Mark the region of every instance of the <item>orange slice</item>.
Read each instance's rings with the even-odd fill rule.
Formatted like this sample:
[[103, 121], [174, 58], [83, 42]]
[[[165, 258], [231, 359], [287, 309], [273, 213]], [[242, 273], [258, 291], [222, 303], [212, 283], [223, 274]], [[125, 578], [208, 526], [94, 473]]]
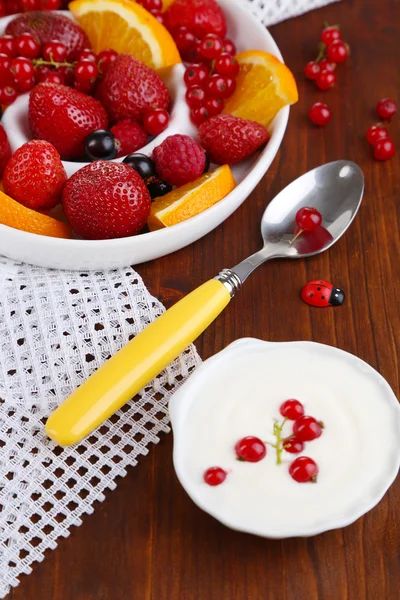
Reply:
[[152, 204], [150, 215], [148, 221], [148, 226], [151, 231], [170, 226], [180, 223], [202, 212], [218, 202], [222, 199], [234, 189], [236, 184], [229, 166], [225, 165], [212, 172], [207, 173], [194, 181], [178, 188], [177, 188], [164, 196], [156, 199]]
[[69, 239], [72, 233], [72, 229], [69, 224], [63, 223], [46, 215], [25, 207], [0, 190], [0, 224], [6, 225], [13, 228], [28, 232], [46, 236]]
[[236, 82], [237, 86], [234, 93], [227, 101], [223, 112], [258, 122], [267, 127], [280, 109], [286, 105], [295, 103], [298, 99], [297, 85], [291, 71], [275, 56], [262, 51], [252, 50], [240, 53], [236, 56], [240, 69]]
[[172, 37], [165, 27], [149, 12], [140, 5], [130, 0], [75, 0], [69, 4], [69, 9], [75, 18], [85, 31], [91, 43], [94, 52], [98, 53], [107, 48], [111, 48], [120, 53], [131, 54], [153, 69], [157, 69], [171, 66], [181, 62], [179, 52]]

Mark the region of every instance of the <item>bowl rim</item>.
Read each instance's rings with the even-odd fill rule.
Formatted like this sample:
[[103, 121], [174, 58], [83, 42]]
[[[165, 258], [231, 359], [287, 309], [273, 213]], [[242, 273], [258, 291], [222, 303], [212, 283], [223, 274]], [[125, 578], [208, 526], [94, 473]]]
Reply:
[[384, 391], [388, 405], [397, 413], [398, 428], [400, 433], [400, 406], [398, 400], [389, 384], [379, 372], [366, 362], [357, 356], [339, 348], [326, 344], [310, 341], [269, 342], [255, 338], [247, 337], [235, 341], [218, 353], [209, 358], [201, 364], [189, 378], [171, 397], [169, 403], [169, 413], [174, 434], [173, 459], [174, 468], [179, 481], [186, 492], [195, 504], [224, 525], [236, 531], [253, 534], [269, 539], [282, 539], [296, 537], [309, 537], [318, 535], [324, 532], [345, 527], [353, 523], [376, 506], [382, 499], [397, 477], [400, 466], [400, 441], [392, 454], [392, 458], [383, 475], [378, 489], [375, 493], [369, 494], [366, 502], [358, 504], [358, 508], [339, 518], [331, 518], [313, 527], [299, 527], [292, 529], [283, 529], [267, 534], [255, 528], [238, 526], [208, 508], [205, 503], [189, 490], [186, 484], [188, 480], [181, 467], [181, 453], [179, 447], [175, 442], [175, 432], [181, 427], [189, 405], [188, 397], [201, 383], [210, 367], [213, 371], [219, 363], [228, 361], [232, 355], [242, 354], [248, 350], [268, 346], [272, 349], [286, 347], [296, 348], [311, 347], [313, 351], [320, 350], [323, 346], [324, 352], [330, 353], [362, 368], [366, 375], [372, 377]]

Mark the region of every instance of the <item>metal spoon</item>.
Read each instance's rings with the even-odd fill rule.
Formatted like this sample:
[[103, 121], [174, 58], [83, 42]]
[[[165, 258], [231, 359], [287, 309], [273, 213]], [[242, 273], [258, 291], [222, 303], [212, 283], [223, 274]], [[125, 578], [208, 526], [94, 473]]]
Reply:
[[[353, 162], [342, 160], [327, 164], [310, 171], [290, 184], [271, 201], [263, 214], [261, 228], [264, 245], [262, 249], [231, 269], [225, 269], [215, 278], [202, 285], [177, 303], [141, 332], [74, 392], [48, 419], [46, 429], [48, 436], [60, 445], [70, 445], [80, 441], [126, 403], [171, 362], [194, 340], [199, 336], [227, 305], [253, 270], [271, 258], [301, 258], [315, 255], [328, 249], [344, 234], [356, 215], [362, 200], [364, 185], [364, 178], [361, 169]], [[315, 207], [323, 217], [322, 226], [314, 232], [301, 235], [293, 242], [296, 212], [303, 206]]]

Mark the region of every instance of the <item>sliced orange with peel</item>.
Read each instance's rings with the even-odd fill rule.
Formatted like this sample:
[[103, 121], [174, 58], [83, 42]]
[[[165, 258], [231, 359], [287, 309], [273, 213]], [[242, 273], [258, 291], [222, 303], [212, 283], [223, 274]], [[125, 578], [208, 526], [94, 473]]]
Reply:
[[35, 211], [24, 206], [1, 191], [0, 192], [0, 224], [4, 225], [27, 232], [52, 237], [70, 239], [72, 234], [72, 229], [70, 225], [57, 220], [45, 214]]
[[120, 53], [131, 54], [153, 69], [165, 68], [181, 62], [179, 52], [172, 37], [165, 27], [149, 12], [132, 0], [75, 0], [69, 4], [69, 9], [77, 21], [85, 31], [96, 54], [108, 47]]
[[199, 178], [172, 191], [162, 197], [156, 198], [152, 204], [150, 215], [148, 219], [148, 226], [151, 231], [166, 227], [169, 227], [182, 222], [200, 213], [209, 208], [221, 200], [235, 188], [236, 184], [231, 170], [228, 165], [223, 165], [212, 172], [206, 173]]
[[258, 122], [267, 127], [281, 108], [297, 102], [298, 96], [297, 86], [293, 75], [286, 65], [273, 55], [263, 51], [252, 50], [239, 53], [236, 57], [240, 67], [236, 83], [236, 91], [227, 101], [223, 112]]

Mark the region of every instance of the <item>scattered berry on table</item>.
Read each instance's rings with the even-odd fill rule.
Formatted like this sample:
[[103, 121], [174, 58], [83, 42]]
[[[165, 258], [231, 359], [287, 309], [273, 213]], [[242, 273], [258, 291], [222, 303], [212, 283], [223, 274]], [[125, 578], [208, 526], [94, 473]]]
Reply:
[[318, 88], [324, 91], [328, 90], [334, 86], [336, 82], [336, 75], [334, 72], [324, 69], [319, 72], [316, 78], [316, 84]]
[[384, 98], [378, 102], [376, 107], [376, 111], [379, 117], [383, 119], [390, 120], [394, 116], [397, 111], [397, 106], [395, 101], [389, 98]]
[[320, 63], [319, 63], [315, 61], [309, 61], [306, 65], [304, 71], [306, 78], [311, 79], [309, 80], [314, 80], [316, 79], [318, 74], [320, 73], [321, 69]]
[[152, 136], [156, 136], [163, 132], [167, 127], [169, 123], [169, 116], [168, 112], [164, 109], [150, 109], [145, 112], [143, 116], [143, 124], [145, 129], [148, 134]]
[[299, 440], [294, 436], [291, 437], [283, 442], [283, 449], [287, 452], [293, 454], [297, 454], [301, 453], [304, 449], [304, 443]]
[[289, 473], [294, 480], [299, 483], [305, 483], [310, 482], [314, 483], [317, 481], [317, 477], [319, 470], [317, 465], [314, 460], [308, 457], [302, 456], [293, 461], [289, 468]]
[[346, 61], [349, 55], [349, 48], [347, 44], [340, 40], [336, 40], [327, 46], [326, 51], [327, 59], [331, 62], [337, 64], [342, 63]]
[[322, 30], [321, 35], [321, 42], [325, 44], [327, 46], [333, 42], [337, 40], [341, 40], [341, 33], [338, 27], [336, 26], [327, 26]]
[[258, 462], [264, 458], [267, 454], [267, 450], [266, 446], [263, 441], [256, 437], [252, 436], [248, 436], [238, 441], [235, 446], [235, 450], [238, 460], [246, 462]]
[[316, 208], [308, 207], [303, 207], [297, 211], [295, 219], [298, 227], [302, 232], [312, 232], [320, 226], [322, 222], [322, 216]]
[[157, 176], [152, 176], [146, 179], [145, 183], [148, 190], [152, 199], [158, 198], [167, 194], [172, 190], [172, 186], [167, 183], [160, 178], [156, 175]]
[[180, 186], [195, 180], [203, 174], [206, 160], [204, 151], [201, 147], [194, 139], [187, 135], [176, 134], [168, 137], [158, 146], [154, 149], [152, 157], [156, 164], [157, 173], [161, 179], [173, 186]]
[[289, 399], [282, 403], [280, 407], [280, 412], [282, 416], [288, 419], [292, 420], [296, 420], [304, 415], [304, 407], [301, 402], [295, 399]]
[[119, 144], [119, 149], [117, 157], [121, 157], [129, 155], [144, 147], [147, 143], [148, 139], [147, 133], [141, 124], [132, 120], [126, 119], [113, 126], [110, 130], [115, 136]]
[[111, 160], [117, 157], [119, 147], [115, 135], [110, 131], [102, 129], [100, 130], [95, 130], [86, 137], [84, 146], [85, 154], [89, 161], [102, 160]]
[[331, 111], [327, 105], [320, 102], [315, 102], [311, 107], [308, 114], [310, 120], [315, 124], [319, 126], [324, 126], [330, 121], [331, 117]]
[[389, 137], [389, 135], [388, 131], [383, 125], [379, 123], [372, 126], [367, 130], [366, 134], [366, 138], [368, 142], [372, 145], [375, 145], [377, 141]]
[[323, 58], [317, 63], [319, 66], [321, 71], [322, 70], [327, 70], [331, 72], [333, 72], [335, 71], [337, 66], [336, 63], [330, 62], [327, 58]]
[[150, 158], [143, 154], [137, 153], [126, 156], [126, 158], [122, 161], [138, 172], [142, 179], [146, 180], [151, 177], [156, 175], [156, 170], [154, 161]]
[[224, 38], [226, 34], [227, 28], [224, 14], [221, 8], [215, 0], [175, 0], [165, 13], [169, 29], [173, 31], [180, 27], [185, 26], [196, 36], [201, 39], [207, 34], [212, 33]]
[[3, 176], [4, 170], [8, 162], [11, 157], [11, 149], [7, 135], [2, 125], [0, 123], [0, 178], [4, 177]]
[[211, 486], [217, 486], [223, 483], [227, 476], [227, 472], [219, 467], [211, 467], [205, 471], [203, 476], [205, 483]]
[[302, 300], [309, 305], [314, 307], [341, 306], [345, 299], [345, 293], [340, 289], [333, 286], [330, 282], [323, 280], [311, 280], [303, 288], [301, 294]]
[[379, 139], [375, 144], [373, 150], [375, 159], [381, 161], [385, 161], [389, 159], [395, 155], [396, 151], [395, 145], [393, 141], [389, 138]]
[[25, 206], [34, 210], [47, 209], [54, 207], [60, 202], [62, 190], [67, 178], [60, 156], [52, 144], [39, 140], [33, 140], [24, 144], [13, 154], [4, 171], [3, 184], [5, 193]]
[[187, 87], [189, 87], [197, 85], [201, 86], [204, 82], [208, 76], [209, 72], [209, 68], [203, 64], [192, 64], [187, 67], [185, 71], [184, 78], [185, 83]]
[[296, 420], [293, 425], [293, 432], [297, 439], [303, 442], [311, 441], [316, 439], [320, 437], [322, 433], [323, 429], [322, 425], [314, 417], [308, 416], [302, 416]]

